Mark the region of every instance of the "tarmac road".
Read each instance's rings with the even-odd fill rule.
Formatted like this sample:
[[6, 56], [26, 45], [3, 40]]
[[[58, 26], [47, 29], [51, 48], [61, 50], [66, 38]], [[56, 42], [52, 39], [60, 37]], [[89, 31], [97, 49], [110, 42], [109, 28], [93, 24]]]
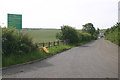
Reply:
[[3, 73], [3, 78], [118, 78], [118, 46], [110, 42], [103, 39], [100, 39], [89, 43], [82, 46], [76, 47], [69, 50], [56, 55], [45, 60], [37, 62], [30, 64], [20, 66], [16, 67], [9, 68], [2, 71]]

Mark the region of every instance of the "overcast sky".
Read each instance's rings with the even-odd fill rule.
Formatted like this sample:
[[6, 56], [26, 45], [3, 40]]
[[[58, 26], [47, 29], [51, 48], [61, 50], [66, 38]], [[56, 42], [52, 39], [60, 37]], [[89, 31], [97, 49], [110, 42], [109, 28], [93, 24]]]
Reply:
[[24, 28], [60, 28], [60, 26], [64, 25], [68, 25], [74, 27], [78, 29], [81, 29], [83, 24], [90, 23], [94, 23], [92, 24], [96, 27], [95, 28], [99, 27], [97, 28], [103, 29], [108, 28], [114, 25], [118, 22], [118, 1], [120, 0], [0, 0], [0, 25], [7, 25], [7, 15], [8, 13], [15, 14], [22, 14], [23, 29]]

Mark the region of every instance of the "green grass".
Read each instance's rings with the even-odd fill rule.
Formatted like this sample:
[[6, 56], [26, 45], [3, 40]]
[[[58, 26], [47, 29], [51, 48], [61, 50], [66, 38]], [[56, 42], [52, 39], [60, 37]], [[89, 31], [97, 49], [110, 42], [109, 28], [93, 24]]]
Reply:
[[50, 54], [54, 54], [62, 51], [67, 50], [73, 47], [74, 46], [67, 45], [64, 45], [60, 46], [52, 47], [48, 48], [48, 49], [50, 53]]
[[49, 56], [57, 53], [62, 51], [67, 50], [76, 46], [78, 46], [88, 43], [88, 41], [84, 41], [86, 42], [82, 42], [78, 44], [65, 45], [59, 46], [58, 46], [47, 48], [48, 49], [50, 53], [48, 54], [47, 54], [39, 49], [32, 53], [27, 54], [23, 55], [14, 55], [6, 56], [2, 56], [2, 65], [3, 67], [7, 67], [13, 65], [27, 62], [39, 59], [42, 59]]
[[31, 53], [23, 55], [18, 55], [20, 56], [16, 55], [4, 56], [3, 55], [2, 62], [3, 63], [2, 66], [4, 67], [8, 66], [22, 63], [34, 60], [46, 57], [48, 54], [46, 54], [43, 52], [39, 50], [37, 50], [33, 53]]
[[37, 50], [33, 53], [31, 53], [23, 55], [18, 55], [20, 56], [16, 55], [4, 56], [3, 55], [2, 62], [2, 66], [4, 67], [8, 66], [22, 63], [35, 60], [44, 58], [48, 56], [56, 53], [61, 51], [66, 50], [72, 48], [68, 45], [63, 45], [65, 46], [59, 46], [48, 48], [48, 49], [50, 53], [48, 54], [47, 54], [39, 49]]
[[40, 30], [24, 30], [23, 32], [27, 33], [33, 38], [33, 42], [43, 42], [56, 41], [57, 40], [56, 37], [56, 33], [61, 31], [57, 29], [51, 30], [53, 29], [42, 29]]
[[118, 45], [119, 47], [120, 45], [120, 36], [119, 38], [120, 30], [120, 24], [118, 23], [116, 24], [110, 28], [108, 28], [105, 32], [105, 39], [111, 41], [113, 43]]
[[111, 42], [120, 46], [120, 37], [119, 36], [120, 32], [118, 32], [118, 28], [117, 28], [112, 31], [108, 31], [110, 32], [105, 35], [105, 39], [111, 41]]

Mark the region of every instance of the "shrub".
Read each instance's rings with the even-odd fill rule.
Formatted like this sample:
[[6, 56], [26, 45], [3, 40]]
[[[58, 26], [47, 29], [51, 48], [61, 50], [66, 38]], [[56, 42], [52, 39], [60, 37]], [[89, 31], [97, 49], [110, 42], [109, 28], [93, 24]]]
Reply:
[[120, 23], [118, 23], [112, 27], [107, 29], [105, 32], [105, 39], [109, 40], [114, 43], [119, 45], [120, 47], [120, 36], [119, 38], [120, 30]]
[[82, 37], [82, 41], [90, 41], [92, 38], [91, 34], [85, 32], [81, 32], [80, 34]]
[[97, 31], [95, 28], [93, 24], [92, 23], [88, 23], [84, 25], [83, 26], [82, 31], [87, 33], [91, 34], [91, 38], [96, 40], [98, 36], [99, 32], [99, 28], [97, 28]]
[[7, 55], [14, 54], [18, 55], [19, 53], [19, 55], [29, 53], [35, 50], [36, 49], [37, 49], [36, 45], [32, 45], [32, 38], [26, 34], [23, 33], [13, 28], [3, 28], [2, 31], [2, 41], [3, 55]]
[[91, 41], [89, 40], [93, 39], [90, 33], [82, 32], [80, 32], [74, 28], [69, 26], [62, 26], [61, 28], [61, 32], [60, 32], [56, 34], [56, 38], [60, 39], [61, 40], [65, 40], [70, 41], [68, 42], [73, 44], [74, 43], [78, 43], [84, 41]]
[[69, 41], [69, 43], [78, 43], [80, 39], [79, 35], [77, 30], [72, 27], [65, 25], [64, 24], [61, 28], [61, 32], [59, 34], [58, 32], [56, 36], [58, 39], [65, 40]]
[[85, 32], [90, 33], [88, 34], [94, 35], [96, 30], [95, 29], [93, 24], [92, 23], [88, 23], [84, 25], [83, 26], [82, 31]]

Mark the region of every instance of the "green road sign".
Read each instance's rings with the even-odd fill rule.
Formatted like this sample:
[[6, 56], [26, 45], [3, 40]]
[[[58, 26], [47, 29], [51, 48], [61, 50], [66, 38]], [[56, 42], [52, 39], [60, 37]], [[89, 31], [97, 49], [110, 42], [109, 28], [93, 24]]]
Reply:
[[8, 14], [8, 27], [15, 27], [16, 29], [21, 30], [22, 28], [22, 15], [18, 14]]

